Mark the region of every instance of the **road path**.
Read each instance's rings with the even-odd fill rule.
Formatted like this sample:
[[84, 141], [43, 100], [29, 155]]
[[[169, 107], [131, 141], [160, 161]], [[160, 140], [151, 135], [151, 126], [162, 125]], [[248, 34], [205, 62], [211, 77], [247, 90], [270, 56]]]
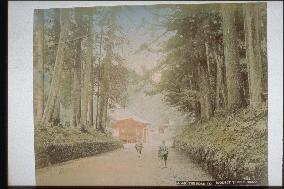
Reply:
[[164, 168], [161, 160], [157, 158], [158, 144], [152, 142], [151, 145], [146, 144], [142, 152], [142, 156], [139, 158], [137, 153], [135, 150], [134, 145], [125, 145], [124, 149], [117, 150], [94, 156], [70, 161], [36, 170], [37, 177], [37, 185], [97, 185], [101, 186], [106, 185], [116, 185], [120, 186], [131, 185], [160, 186], [158, 185], [167, 186], [175, 186], [177, 180], [191, 180], [189, 181], [198, 180], [213, 180], [213, 178], [202, 170], [199, 166], [193, 163], [186, 155], [169, 147], [168, 168]]

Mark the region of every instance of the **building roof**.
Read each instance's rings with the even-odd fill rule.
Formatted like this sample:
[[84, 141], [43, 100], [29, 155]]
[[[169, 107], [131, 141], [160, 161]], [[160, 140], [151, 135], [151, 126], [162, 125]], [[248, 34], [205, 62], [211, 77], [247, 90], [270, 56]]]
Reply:
[[139, 117], [132, 112], [124, 108], [119, 108], [112, 112], [110, 112], [110, 116], [113, 122], [126, 119], [130, 119], [131, 118], [137, 121], [145, 123], [151, 125], [149, 124], [153, 124], [152, 123]]
[[132, 118], [126, 118], [128, 119], [123, 119], [115, 121], [113, 125], [112, 126], [113, 128], [124, 127], [129, 127], [127, 128], [134, 127], [143, 128], [147, 127], [148, 123], [142, 122], [138, 120], [136, 120]]
[[132, 119], [136, 121], [150, 125], [151, 123], [150, 122], [143, 119], [139, 117], [133, 115], [131, 116], [125, 117], [122, 119], [116, 119], [119, 120]]

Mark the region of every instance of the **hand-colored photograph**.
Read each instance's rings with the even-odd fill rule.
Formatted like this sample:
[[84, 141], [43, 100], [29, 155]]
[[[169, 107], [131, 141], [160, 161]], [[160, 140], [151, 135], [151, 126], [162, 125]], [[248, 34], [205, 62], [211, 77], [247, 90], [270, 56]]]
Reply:
[[33, 32], [33, 78], [34, 140], [36, 175], [36, 186], [166, 186], [191, 185], [268, 185], [268, 72], [267, 49], [267, 3], [213, 3], [211, 4], [178, 4], [132, 5], [34, 9]]

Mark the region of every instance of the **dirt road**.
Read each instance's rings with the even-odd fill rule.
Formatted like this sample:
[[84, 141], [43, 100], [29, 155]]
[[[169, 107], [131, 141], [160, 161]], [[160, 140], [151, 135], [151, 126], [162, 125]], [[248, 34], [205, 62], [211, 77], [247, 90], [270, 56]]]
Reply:
[[213, 180], [213, 178], [202, 170], [199, 166], [191, 162], [191, 160], [185, 155], [169, 147], [168, 168], [164, 168], [160, 159], [158, 159], [157, 154], [159, 141], [153, 142], [152, 140], [151, 144], [146, 144], [142, 152], [142, 156], [139, 158], [137, 153], [134, 148], [134, 145], [125, 145], [125, 148], [91, 157], [74, 160], [37, 170], [37, 185], [100, 185], [98, 186], [107, 185], [120, 185], [118, 186], [127, 185], [143, 185], [147, 186], [168, 185], [175, 186], [177, 180]]

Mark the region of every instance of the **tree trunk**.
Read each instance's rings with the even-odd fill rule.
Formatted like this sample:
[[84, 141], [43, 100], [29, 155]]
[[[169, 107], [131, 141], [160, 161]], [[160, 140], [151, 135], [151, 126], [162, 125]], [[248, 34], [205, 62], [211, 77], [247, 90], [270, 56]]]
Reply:
[[56, 97], [56, 101], [55, 106], [53, 110], [52, 115], [50, 122], [52, 122], [54, 126], [59, 126], [60, 122], [60, 101], [59, 97]]
[[[60, 123], [60, 90], [58, 90], [58, 93], [55, 98], [56, 98], [56, 101], [54, 109], [52, 114], [52, 124], [58, 126]], [[60, 22], [61, 24], [60, 9], [55, 9], [54, 12], [54, 24], [53, 28], [55, 32], [55, 39], [54, 43], [58, 43], [59, 39], [60, 31], [61, 27]], [[55, 46], [55, 48], [58, 48], [58, 46]]]
[[86, 63], [84, 71], [84, 79], [82, 95], [82, 101], [81, 120], [81, 127], [82, 131], [86, 131], [86, 127], [88, 124], [87, 116], [88, 110], [88, 99], [90, 88], [90, 80], [92, 63], [93, 39], [93, 15], [91, 12], [89, 16], [88, 38], [88, 42], [86, 58]]
[[98, 121], [98, 130], [101, 130], [99, 131], [104, 132], [103, 119], [103, 114], [104, 100], [103, 95], [104, 95], [102, 92], [99, 100], [100, 102], [99, 101], [99, 106]]
[[248, 69], [249, 88], [250, 98], [250, 107], [257, 109], [261, 106], [261, 100], [262, 84], [261, 82], [262, 72], [261, 47], [261, 43], [259, 33], [260, 26], [259, 22], [260, 18], [259, 17], [259, 13], [257, 5], [253, 4], [249, 4], [244, 7], [245, 17], [245, 24], [246, 52], [246, 57]]
[[101, 77], [101, 60], [102, 52], [101, 54], [102, 44], [102, 40], [103, 28], [101, 28], [100, 43], [99, 55], [98, 68], [99, 69], [98, 72], [98, 76], [97, 80], [98, 84], [97, 91], [96, 106], [96, 121], [95, 119], [96, 123], [95, 123], [96, 125], [96, 129], [98, 129], [98, 125], [99, 113], [99, 107], [100, 97], [100, 93]]
[[[81, 108], [81, 46], [82, 40], [80, 39], [79, 38], [76, 42], [76, 55], [74, 65], [73, 86], [72, 91], [73, 89], [72, 96], [72, 120], [72, 124], [73, 126], [77, 126], [80, 124]], [[83, 35], [82, 34], [82, 29], [81, 31], [82, 23], [81, 14], [79, 9], [75, 9], [75, 17], [77, 29], [76, 35], [79, 36]]]
[[103, 62], [103, 68], [102, 72], [103, 80], [101, 91], [99, 108], [100, 110], [98, 122], [99, 131], [100, 130], [103, 132], [105, 132], [105, 124], [104, 120], [106, 115], [105, 114], [105, 109], [108, 97], [109, 87], [109, 71], [112, 57], [111, 46], [109, 43], [107, 46], [107, 51], [106, 56]]
[[104, 107], [104, 111], [103, 114], [104, 112], [103, 121], [104, 124], [103, 124], [106, 131], [107, 123], [107, 119], [108, 105], [108, 98], [106, 98]]
[[216, 65], [216, 69], [217, 67], [216, 74], [216, 108], [218, 109], [222, 109], [226, 107], [227, 101], [226, 83], [225, 73], [225, 69], [224, 62], [222, 56], [218, 55], [217, 51], [213, 51], [214, 61], [215, 59]]
[[41, 122], [41, 124], [45, 124], [48, 123], [52, 115], [51, 114], [53, 109], [55, 105], [56, 97], [59, 91], [60, 76], [62, 71], [63, 65], [64, 56], [64, 52], [66, 45], [66, 40], [68, 35], [69, 25], [69, 11], [68, 9], [64, 9], [60, 11], [62, 11], [63, 25], [62, 29], [60, 33], [60, 37], [58, 47], [56, 59], [54, 68], [52, 81], [51, 84], [47, 102], [44, 112]]
[[257, 20], [261, 23], [259, 25], [261, 26], [259, 30], [260, 30], [259, 34], [260, 36], [261, 46], [261, 50], [262, 68], [262, 102], [263, 102], [267, 103], [268, 93], [268, 74], [267, 55], [267, 14], [267, 4], [265, 3], [262, 3], [258, 4], [259, 8], [260, 18]]
[[93, 70], [93, 64], [91, 67], [90, 83], [89, 96], [89, 101], [88, 99], [89, 104], [88, 111], [89, 115], [88, 118], [89, 124], [92, 128], [93, 126], [93, 97], [94, 89], [93, 91], [94, 86], [93, 73], [94, 75]]
[[93, 101], [94, 103], [93, 99], [93, 95], [89, 95], [89, 99], [88, 104], [89, 102], [88, 109], [88, 122], [90, 127], [93, 127]]
[[201, 106], [200, 101], [196, 101], [195, 104], [195, 121], [199, 121], [201, 118]]
[[44, 41], [44, 14], [43, 10], [35, 10], [35, 15], [37, 19], [36, 29], [35, 30], [36, 34], [35, 38], [36, 54], [35, 52], [36, 57], [35, 59], [34, 80], [35, 85], [34, 89], [35, 93], [34, 92], [35, 98], [35, 125], [39, 124], [42, 118], [44, 110], [44, 59], [43, 55]]
[[212, 51], [213, 51], [211, 47], [210, 47], [208, 43], [205, 43], [206, 59], [208, 71], [207, 70], [207, 74], [208, 72], [209, 92], [210, 101], [211, 113], [209, 113], [213, 115], [216, 107], [216, 72], [216, 63], [212, 60], [214, 60], [212, 56]]
[[205, 120], [209, 119], [212, 115], [212, 106], [210, 98], [210, 89], [209, 82], [208, 69], [207, 62], [200, 62], [199, 65], [199, 74], [200, 92], [199, 98], [201, 114], [200, 116], [201, 120]]
[[96, 99], [96, 116], [95, 123], [95, 127], [96, 129], [100, 128], [98, 127], [99, 117], [99, 113], [100, 111], [99, 110], [100, 106], [99, 108], [100, 96], [100, 86], [98, 86], [97, 94]]
[[[199, 65], [197, 64], [192, 66], [192, 82], [193, 86], [192, 89], [197, 91], [201, 90], [199, 88], [199, 82], [198, 84], [199, 78], [199, 73], [198, 75], [199, 69]], [[199, 99], [195, 99], [195, 120], [197, 121], [201, 119], [201, 107]]]
[[235, 20], [235, 16], [237, 12], [235, 5], [223, 5], [222, 13], [223, 21], [223, 36], [224, 50], [225, 62], [226, 76], [228, 96], [228, 103], [227, 105], [228, 109], [233, 109], [242, 105], [241, 95], [240, 90], [240, 64], [239, 59], [240, 61], [237, 43], [237, 33]]
[[106, 77], [105, 66], [106, 62], [103, 62], [102, 66], [102, 70], [100, 67], [100, 72], [103, 80], [102, 84], [100, 86], [100, 93], [98, 109], [98, 130], [101, 130], [99, 131], [104, 132], [103, 117], [105, 115], [103, 115], [105, 103], [105, 97], [106, 93], [105, 95], [106, 89], [105, 91], [106, 86], [105, 77]]

